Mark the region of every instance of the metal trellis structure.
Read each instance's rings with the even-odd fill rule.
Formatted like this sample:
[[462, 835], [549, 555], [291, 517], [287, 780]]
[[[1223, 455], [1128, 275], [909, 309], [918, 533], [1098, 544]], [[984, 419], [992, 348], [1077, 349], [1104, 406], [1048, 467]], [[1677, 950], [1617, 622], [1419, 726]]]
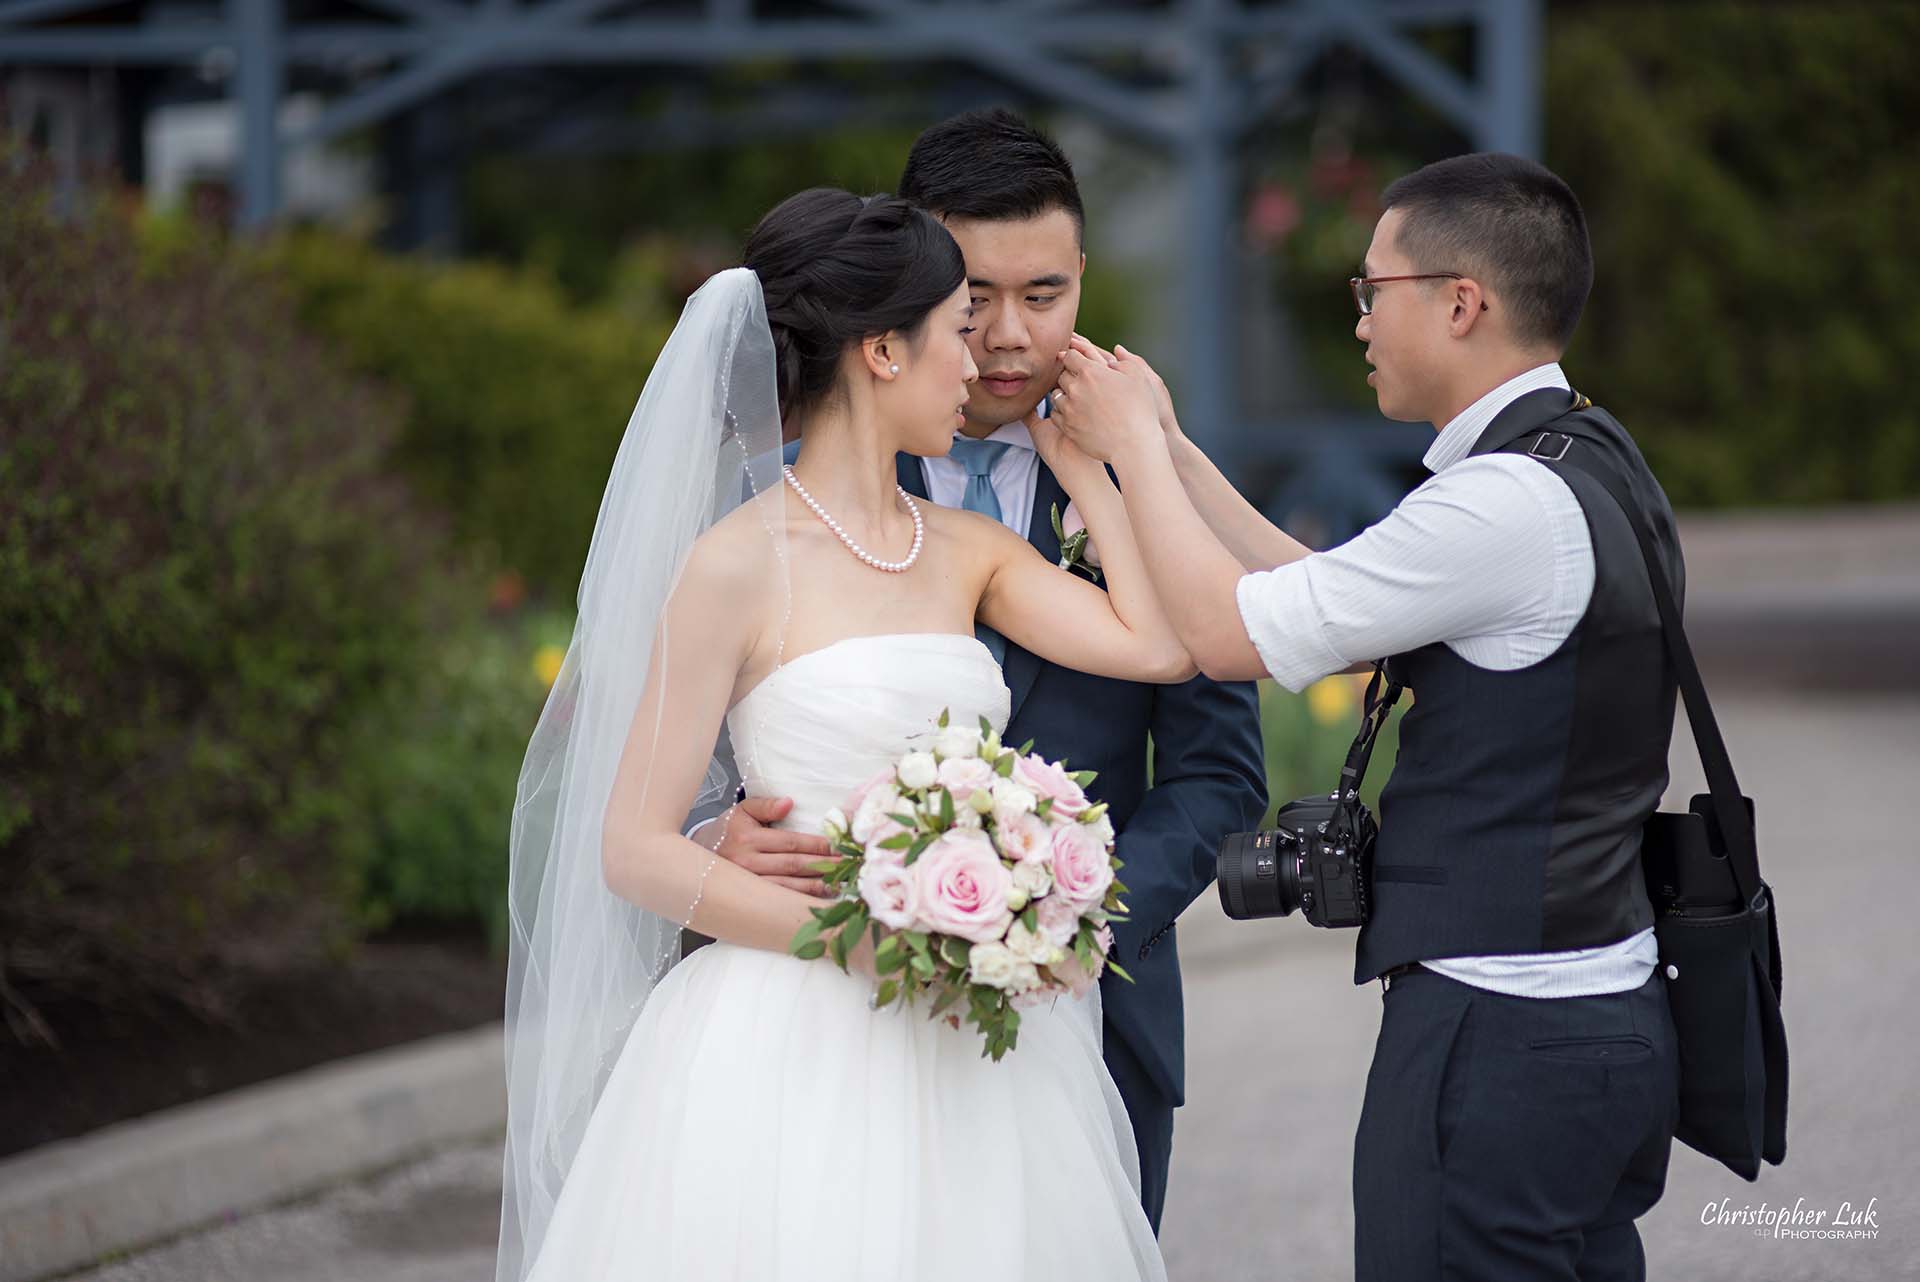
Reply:
[[[1355, 50], [1452, 123], [1475, 148], [1538, 154], [1542, 0], [1169, 0], [1122, 6], [1058, 0], [992, 3], [981, 0], [839, 0], [811, 5], [734, 0], [647, 4], [626, 0], [7, 0], [0, 0], [0, 73], [13, 66], [229, 67], [241, 125], [238, 222], [249, 229], [271, 224], [282, 207], [281, 164], [288, 154], [415, 111], [477, 75], [506, 68], [581, 66], [715, 67], [767, 60], [868, 59], [966, 65], [1024, 94], [1072, 108], [1172, 159], [1187, 202], [1179, 246], [1182, 420], [1230, 476], [1260, 457], [1310, 461], [1292, 486], [1327, 490], [1337, 532], [1399, 497], [1386, 468], [1419, 448], [1424, 431], [1354, 430], [1353, 420], [1276, 424], [1249, 423], [1242, 412], [1236, 338], [1242, 140], [1292, 94], [1318, 57], [1335, 44]], [[294, 75], [348, 80], [342, 69], [384, 68], [337, 93], [318, 116], [295, 128], [281, 124], [277, 110]], [[1423, 29], [1466, 26], [1473, 30], [1474, 74], [1468, 78], [1426, 50], [1416, 37]]]

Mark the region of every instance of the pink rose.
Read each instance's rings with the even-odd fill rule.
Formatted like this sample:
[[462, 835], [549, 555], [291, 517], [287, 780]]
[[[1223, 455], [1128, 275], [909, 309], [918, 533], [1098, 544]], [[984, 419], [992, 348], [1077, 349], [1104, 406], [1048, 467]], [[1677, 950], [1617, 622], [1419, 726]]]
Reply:
[[1045, 760], [1037, 754], [1030, 753], [1015, 762], [1012, 771], [1014, 781], [1033, 792], [1036, 797], [1054, 799], [1050, 815], [1071, 818], [1087, 808], [1088, 802], [1084, 792], [1062, 766]]
[[1104, 845], [1087, 825], [1073, 824], [1055, 829], [1052, 840], [1052, 866], [1055, 884], [1054, 894], [1066, 898], [1082, 913], [1095, 908], [1101, 903], [1113, 881], [1113, 869]]
[[939, 764], [937, 776], [939, 783], [951, 793], [956, 805], [964, 805], [976, 789], [990, 788], [996, 776], [993, 766], [981, 758], [954, 756]]
[[896, 835], [910, 831], [896, 821], [882, 817], [873, 828], [868, 839], [864, 844], [864, 857], [870, 863], [904, 866], [906, 848], [886, 848], [881, 843]]
[[[1071, 499], [1062, 515], [1063, 542], [1070, 539], [1078, 532], [1086, 528], [1084, 519]], [[1090, 536], [1082, 545], [1081, 559], [1085, 564], [1095, 569], [1101, 568], [1101, 561], [1095, 545]]]
[[954, 829], [944, 834], [926, 849], [911, 869], [917, 881], [919, 916], [931, 930], [951, 934], [978, 944], [1001, 940], [1013, 918], [1007, 907], [1012, 877], [983, 831]]
[[1020, 814], [999, 825], [998, 832], [1002, 852], [1009, 858], [1022, 863], [1041, 863], [1051, 858], [1051, 828], [1046, 822], [1031, 814]]
[[1036, 917], [1040, 935], [1052, 945], [1063, 948], [1070, 947], [1081, 925], [1081, 911], [1077, 905], [1061, 894], [1051, 893], [1035, 901]]
[[893, 766], [889, 765], [850, 793], [842, 808], [849, 815], [853, 815], [860, 807], [870, 793], [881, 786], [893, 783], [895, 779], [895, 771]]
[[918, 904], [918, 883], [912, 871], [901, 864], [869, 862], [862, 867], [858, 877], [858, 888], [872, 919], [893, 930], [913, 929], [916, 923]]

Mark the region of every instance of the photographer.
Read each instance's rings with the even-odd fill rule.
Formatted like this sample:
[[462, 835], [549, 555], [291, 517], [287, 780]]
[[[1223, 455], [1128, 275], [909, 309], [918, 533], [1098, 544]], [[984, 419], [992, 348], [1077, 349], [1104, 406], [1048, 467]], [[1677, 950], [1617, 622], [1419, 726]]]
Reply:
[[1546, 169], [1517, 157], [1479, 154], [1439, 161], [1390, 185], [1354, 296], [1381, 413], [1436, 426], [1427, 480], [1380, 522], [1340, 548], [1314, 554], [1266, 522], [1181, 433], [1162, 384], [1140, 357], [1074, 340], [1054, 404], [1054, 420], [1072, 441], [1113, 466], [1157, 591], [1199, 667], [1216, 680], [1272, 676], [1290, 689], [1387, 657], [1387, 677], [1415, 693], [1381, 809], [1368, 916], [1357, 941], [1356, 983], [1382, 979], [1384, 1011], [1355, 1143], [1356, 1273], [1361, 1282], [1410, 1282], [1430, 1278], [1638, 1280], [1646, 1270], [1635, 1222], [1662, 1194], [1677, 1107], [1678, 1057], [1640, 858], [1640, 831], [1665, 790], [1676, 687], [1640, 546], [1600, 475], [1622, 486], [1652, 534], [1676, 596], [1684, 576], [1669, 504], [1626, 432], [1571, 389], [1559, 365], [1589, 291], [1593, 267], [1584, 216], [1573, 193]]

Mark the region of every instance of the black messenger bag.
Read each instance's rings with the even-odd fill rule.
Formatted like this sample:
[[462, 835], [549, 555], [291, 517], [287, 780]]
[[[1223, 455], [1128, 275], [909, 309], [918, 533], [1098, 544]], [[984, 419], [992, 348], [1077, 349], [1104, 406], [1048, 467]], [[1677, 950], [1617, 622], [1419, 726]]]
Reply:
[[1710, 792], [1693, 798], [1687, 813], [1656, 812], [1644, 827], [1643, 864], [1682, 1062], [1676, 1138], [1748, 1180], [1756, 1179], [1762, 1160], [1778, 1165], [1784, 1158], [1788, 1075], [1787, 1048], [1779, 1001], [1782, 977], [1775, 897], [1760, 875], [1751, 802], [1741, 794], [1672, 593], [1639, 509], [1610, 471], [1582, 463], [1580, 438], [1548, 430], [1532, 445], [1531, 456], [1551, 467], [1573, 466], [1600, 483], [1623, 510], [1642, 550], [1671, 659]]

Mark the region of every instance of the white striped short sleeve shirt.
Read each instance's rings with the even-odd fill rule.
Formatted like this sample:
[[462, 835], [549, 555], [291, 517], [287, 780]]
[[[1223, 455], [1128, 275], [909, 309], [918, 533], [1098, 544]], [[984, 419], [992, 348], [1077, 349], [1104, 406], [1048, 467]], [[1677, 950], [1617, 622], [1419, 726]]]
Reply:
[[[1272, 677], [1296, 693], [1331, 672], [1439, 642], [1476, 667], [1494, 671], [1516, 671], [1548, 658], [1566, 641], [1586, 612], [1594, 586], [1595, 564], [1587, 522], [1573, 492], [1551, 469], [1521, 455], [1499, 453], [1468, 457], [1484, 430], [1513, 401], [1534, 390], [1570, 387], [1557, 362], [1528, 371], [1484, 395], [1442, 430], [1423, 460], [1433, 474], [1380, 521], [1344, 545], [1278, 568], [1246, 574], [1237, 584], [1236, 600], [1249, 637]], [[1656, 958], [1651, 929], [1604, 947], [1565, 953], [1427, 961], [1428, 968], [1494, 991], [1542, 998], [1637, 989], [1649, 977]]]

